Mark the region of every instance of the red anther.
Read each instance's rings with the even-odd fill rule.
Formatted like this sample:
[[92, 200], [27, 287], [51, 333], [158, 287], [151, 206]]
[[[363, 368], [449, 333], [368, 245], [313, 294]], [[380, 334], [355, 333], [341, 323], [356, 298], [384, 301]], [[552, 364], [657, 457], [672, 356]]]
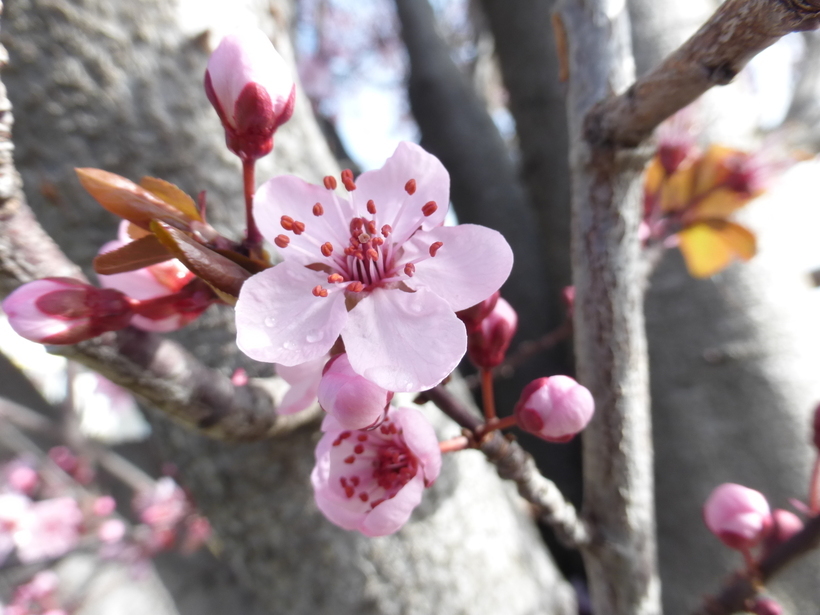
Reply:
[[372, 248], [371, 248], [367, 250], [366, 254], [371, 260], [376, 261], [378, 260], [379, 256], [379, 255], [378, 251]]
[[349, 227], [351, 235], [356, 235], [358, 231], [360, 231], [363, 227], [363, 219], [356, 217], [351, 220]]
[[317, 202], [313, 207], [312, 209], [313, 215], [318, 217], [319, 216], [323, 215], [324, 212], [323, 207], [320, 203]]
[[361, 281], [358, 281], [351, 283], [347, 288], [348, 291], [355, 292], [360, 292], [364, 289], [364, 285]]
[[425, 217], [429, 217], [430, 216], [437, 211], [437, 205], [435, 201], [428, 201], [422, 208], [422, 212]]
[[[355, 490], [354, 488], [350, 486], [345, 486], [347, 487], [344, 487], [346, 497], [351, 498], [355, 495]], [[346, 463], [352, 463], [352, 461], [348, 462], [346, 458], [345, 460]]]
[[287, 236], [280, 234], [274, 240], [275, 245], [280, 248], [286, 248], [289, 244], [290, 240]]
[[358, 237], [352, 236], [350, 240], [350, 243], [352, 247], [357, 248], [361, 243]]
[[404, 268], [404, 273], [410, 277], [412, 277], [415, 271], [415, 265], [412, 263], [407, 263]]
[[430, 246], [429, 251], [431, 257], [434, 257], [439, 249], [443, 246], [443, 242], [438, 241], [434, 243]]
[[358, 487], [360, 483], [360, 480], [358, 476], [354, 476], [350, 478], [350, 482], [354, 487]]
[[382, 234], [385, 238], [389, 236], [392, 232], [392, 228], [391, 226], [386, 224], [382, 227], [381, 232]]
[[352, 171], [350, 169], [346, 169], [342, 171], [341, 176], [342, 182], [346, 189], [351, 192], [356, 189], [356, 185], [355, 185]]
[[357, 251], [353, 254], [358, 260], [363, 261], [365, 260], [364, 254], [360, 251]]
[[329, 275], [327, 279], [328, 283], [339, 283], [344, 281], [344, 277], [338, 273], [334, 273], [334, 274]]
[[346, 247], [344, 250], [344, 254], [347, 256], [351, 256], [355, 253], [355, 249], [351, 247]]
[[368, 436], [365, 434], [360, 434], [357, 436], [357, 440], [360, 442], [364, 442], [368, 440]]
[[357, 444], [354, 448], [354, 453], [358, 454], [362, 454], [364, 451], [364, 446], [361, 444]]
[[291, 231], [293, 228], [294, 220], [290, 216], [282, 215], [280, 222], [282, 227], [286, 230]]
[[320, 285], [318, 285], [313, 288], [312, 292], [314, 296], [319, 297], [327, 297], [329, 292]]
[[374, 237], [371, 241], [371, 243], [375, 246], [380, 246], [384, 244], [384, 239], [380, 237]]
[[415, 193], [416, 189], [416, 183], [415, 179], [409, 179], [405, 185], [405, 190], [409, 195], [413, 195]]
[[366, 226], [366, 230], [371, 236], [376, 234], [377, 233], [377, 229], [376, 222], [374, 221], [369, 221]]
[[334, 176], [325, 176], [323, 180], [324, 185], [326, 189], [331, 190], [335, 190], [337, 186], [337, 182]]
[[343, 440], [348, 438], [351, 437], [352, 433], [353, 432], [347, 431], [343, 432], [339, 435], [339, 438]]
[[304, 223], [300, 221], [294, 221], [293, 224], [293, 230], [294, 234], [299, 235], [300, 235], [304, 232], [305, 228], [306, 228]]
[[367, 211], [372, 215], [376, 214], [377, 210], [374, 202], [372, 199], [367, 201]]
[[327, 243], [322, 244], [321, 249], [323, 256], [327, 257], [331, 256], [331, 255], [333, 251], [333, 247], [331, 243], [329, 242], [325, 242]]
[[369, 494], [365, 492], [361, 492], [360, 494], [359, 492], [359, 497], [362, 502], [367, 502], [369, 498]]
[[344, 459], [344, 462], [348, 464], [351, 464], [355, 462], [355, 457], [354, 455], [350, 455]]

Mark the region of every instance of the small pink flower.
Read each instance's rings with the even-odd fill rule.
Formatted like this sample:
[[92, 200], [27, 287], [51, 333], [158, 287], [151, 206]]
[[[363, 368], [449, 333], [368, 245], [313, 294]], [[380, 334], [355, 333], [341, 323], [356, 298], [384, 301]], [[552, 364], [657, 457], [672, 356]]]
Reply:
[[329, 358], [324, 354], [322, 357], [293, 366], [276, 365], [276, 372], [290, 387], [285, 393], [277, 409], [277, 413], [285, 415], [293, 414], [309, 407], [316, 403], [319, 385], [324, 367]]
[[262, 31], [254, 28], [250, 28], [225, 37], [210, 57], [205, 76], [205, 93], [218, 114], [226, 132], [227, 147], [241, 158], [247, 160], [255, 160], [269, 153], [273, 146], [273, 134], [279, 126], [289, 120], [293, 112], [295, 97], [295, 85], [288, 66]]
[[163, 477], [158, 480], [152, 490], [139, 494], [135, 500], [135, 508], [139, 512], [140, 520], [153, 528], [170, 529], [177, 525], [190, 511], [190, 506], [183, 490], [169, 477]]
[[548, 441], [557, 442], [566, 442], [570, 440], [588, 424], [594, 412], [594, 400], [590, 391], [569, 377], [558, 375], [547, 378], [540, 378], [528, 384], [524, 389], [514, 411], [519, 427]]
[[441, 465], [441, 455], [437, 439], [432, 427], [418, 410], [406, 408], [390, 410], [385, 421], [376, 429], [369, 431], [352, 431], [341, 428], [332, 417], [328, 416], [323, 427], [326, 431], [316, 448], [316, 463], [311, 478], [318, 507], [330, 521], [346, 529], [359, 531], [368, 536], [380, 536], [394, 533], [407, 522], [413, 509], [420, 503], [424, 489], [438, 477]]
[[70, 278], [44, 278], [20, 286], [2, 302], [2, 308], [8, 317], [10, 326], [21, 336], [32, 341], [47, 344], [72, 344], [92, 338], [105, 332], [125, 328], [132, 315], [132, 309], [124, 295], [114, 290], [99, 289]]
[[343, 429], [364, 429], [378, 424], [384, 417], [393, 394], [357, 374], [352, 368], [346, 354], [341, 354], [333, 358], [327, 365], [318, 388], [318, 400], [323, 409], [337, 420]]
[[8, 464], [4, 469], [5, 479], [8, 486], [11, 490], [30, 496], [34, 493], [39, 483], [39, 476], [36, 470], [27, 462], [23, 459], [16, 459]]
[[116, 508], [116, 502], [113, 497], [107, 495], [96, 498], [92, 505], [92, 511], [95, 516], [107, 516], [113, 513]]
[[772, 524], [772, 519], [769, 506], [764, 496], [757, 491], [733, 483], [724, 483], [713, 490], [703, 507], [704, 520], [709, 530], [730, 548], [746, 550], [756, 545], [769, 530]]
[[63, 555], [75, 547], [79, 542], [79, 528], [83, 520], [82, 513], [76, 501], [68, 496], [39, 501], [31, 505], [20, 521], [14, 536], [18, 557], [24, 564], [46, 559], [55, 558]]
[[481, 321], [476, 329], [469, 334], [467, 351], [469, 358], [475, 365], [484, 370], [489, 370], [501, 364], [517, 329], [518, 316], [510, 304], [502, 298], [498, 298], [497, 302], [490, 313]]
[[506, 279], [512, 267], [512, 253], [505, 239], [496, 231], [476, 225], [441, 227], [449, 204], [449, 176], [439, 161], [415, 144], [402, 143], [381, 169], [364, 173], [355, 182], [348, 171], [341, 180], [350, 193], [350, 201], [338, 197], [333, 190], [337, 180], [328, 176], [325, 187], [315, 186], [289, 175], [270, 179], [255, 193], [254, 211], [261, 233], [278, 246], [284, 261], [244, 282], [236, 307], [237, 343], [248, 356], [261, 361], [295, 365], [326, 355], [341, 334], [353, 371], [390, 391], [419, 391], [436, 385], [455, 368], [466, 350], [466, 329], [454, 314], [489, 297]]
[[100, 525], [97, 531], [98, 538], [104, 543], [109, 545], [119, 543], [125, 536], [127, 529], [125, 523], [120, 519], [108, 519]]
[[[102, 287], [115, 289], [134, 299], [142, 301], [168, 296], [180, 292], [195, 276], [177, 259], [172, 259], [165, 262], [132, 271], [109, 275], [97, 275]], [[155, 319], [135, 314], [129, 324], [145, 331], [168, 332], [181, 328], [199, 316], [201, 312], [179, 312], [163, 318]], [[129, 221], [123, 221], [120, 225], [118, 239], [106, 243], [99, 251], [99, 255], [119, 248], [132, 241], [127, 232]]]

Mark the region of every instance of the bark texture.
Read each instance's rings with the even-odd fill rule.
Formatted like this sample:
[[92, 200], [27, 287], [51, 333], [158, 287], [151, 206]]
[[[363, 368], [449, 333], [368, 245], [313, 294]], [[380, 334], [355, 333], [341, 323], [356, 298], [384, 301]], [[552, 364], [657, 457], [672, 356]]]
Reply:
[[640, 173], [645, 159], [635, 150], [619, 152], [587, 141], [584, 128], [588, 111], [599, 101], [622, 92], [635, 77], [627, 11], [605, 2], [567, 2], [559, 5], [560, 26], [566, 31], [569, 75], [568, 115], [573, 186], [573, 276], [576, 293], [574, 316], [576, 358], [579, 381], [590, 389], [596, 402], [596, 414], [583, 434], [584, 474], [584, 516], [595, 529], [592, 544], [583, 551], [595, 613], [654, 615], [661, 612], [659, 579], [656, 558], [651, 434], [647, 356], [642, 307], [643, 303], [638, 226], [640, 219]]
[[[467, 453], [447, 459], [442, 476], [408, 526], [395, 536], [373, 540], [337, 529], [324, 520], [314, 506], [308, 480], [317, 433], [307, 427], [285, 438], [244, 445], [215, 442], [174, 426], [161, 417], [154, 421], [155, 433], [165, 455], [179, 464], [182, 479], [213, 523], [225, 546], [223, 557], [235, 573], [272, 612], [323, 614], [430, 613], [570, 613], [575, 599], [536, 540], [534, 526], [480, 455]], [[208, 189], [211, 219], [221, 230], [238, 234], [242, 210], [239, 166], [223, 146], [221, 129], [200, 88], [207, 56], [206, 36], [183, 30], [174, 4], [152, 0], [129, 3], [19, 0], [8, 6], [5, 36], [13, 61], [6, 78], [18, 115], [19, 165], [29, 190], [29, 199], [49, 231], [73, 258], [87, 265], [98, 246], [112, 236], [116, 224], [82, 193], [73, 175], [73, 166], [99, 166], [134, 179], [146, 173], [173, 181], [190, 193]], [[295, 118], [277, 133], [276, 172], [290, 171], [312, 181], [337, 169], [303, 98], [299, 97]], [[228, 373], [241, 364], [254, 373], [269, 373], [269, 366], [249, 365], [235, 350], [230, 312], [215, 310], [202, 319], [199, 328], [182, 335], [195, 356]], [[247, 4], [288, 57], [287, 26], [289, 3], [260, 1]], [[259, 170], [260, 179], [270, 175], [270, 166]]]

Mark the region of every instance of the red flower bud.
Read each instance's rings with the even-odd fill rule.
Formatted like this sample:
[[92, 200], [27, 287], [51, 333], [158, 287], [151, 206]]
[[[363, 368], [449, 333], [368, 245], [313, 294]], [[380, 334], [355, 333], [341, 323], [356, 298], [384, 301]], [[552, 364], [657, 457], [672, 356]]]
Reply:
[[456, 316], [465, 324], [468, 334], [475, 332], [480, 326], [482, 321], [493, 311], [500, 296], [500, 291], [497, 291], [483, 301], [467, 309], [456, 312]]
[[491, 369], [502, 363], [517, 328], [517, 314], [510, 304], [503, 299], [499, 297], [491, 312], [481, 320], [477, 328], [469, 334], [467, 352], [470, 359], [475, 365], [482, 369], [487, 370]]
[[772, 526], [764, 541], [764, 551], [767, 553], [782, 543], [788, 540], [803, 529], [804, 525], [801, 519], [791, 512], [783, 509], [775, 509], [772, 513]]
[[110, 289], [99, 289], [71, 278], [45, 278], [20, 286], [3, 301], [2, 306], [12, 328], [21, 336], [35, 342], [49, 344], [72, 344], [95, 337], [105, 332], [125, 328], [134, 314], [127, 297], [118, 291]]
[[289, 120], [293, 112], [295, 97], [295, 85], [287, 65], [261, 30], [248, 29], [224, 38], [210, 57], [205, 76], [205, 89], [207, 97], [217, 112], [225, 130], [228, 148], [244, 160], [255, 160], [269, 153], [273, 146], [273, 134], [279, 126]]
[[557, 442], [566, 442], [570, 440], [588, 424], [594, 412], [594, 400], [590, 391], [569, 377], [559, 375], [546, 378], [540, 378], [527, 385], [514, 409], [519, 427], [548, 441]]

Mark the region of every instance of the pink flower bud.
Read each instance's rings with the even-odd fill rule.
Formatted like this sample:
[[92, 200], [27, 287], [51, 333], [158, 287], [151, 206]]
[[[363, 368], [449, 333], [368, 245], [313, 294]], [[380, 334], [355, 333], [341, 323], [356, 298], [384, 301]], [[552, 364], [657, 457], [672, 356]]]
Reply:
[[782, 615], [783, 609], [781, 605], [771, 598], [765, 597], [758, 597], [750, 607], [750, 612], [756, 615]]
[[514, 409], [519, 427], [548, 441], [555, 442], [566, 442], [570, 440], [588, 424], [594, 412], [594, 401], [591, 392], [570, 377], [558, 375], [547, 378], [540, 378], [527, 385]]
[[791, 512], [783, 509], [775, 509], [772, 513], [772, 526], [764, 541], [764, 551], [768, 552], [789, 539], [803, 529], [804, 525], [801, 519]]
[[335, 418], [343, 429], [363, 429], [377, 425], [384, 419], [387, 408], [394, 394], [382, 388], [354, 372], [346, 354], [341, 354], [328, 361], [318, 388], [318, 399], [321, 406], [327, 413]]
[[33, 494], [37, 487], [39, 482], [39, 476], [36, 470], [22, 460], [17, 460], [8, 465], [5, 472], [8, 485], [12, 490], [29, 496]]
[[468, 356], [473, 363], [480, 368], [486, 370], [492, 369], [502, 363], [517, 328], [517, 314], [510, 304], [502, 298], [499, 297], [491, 312], [481, 321], [477, 329], [468, 336]]
[[295, 99], [295, 85], [288, 66], [262, 31], [257, 29], [247, 29], [225, 37], [210, 57], [205, 76], [205, 93], [218, 114], [226, 132], [227, 147], [244, 160], [255, 160], [269, 153], [273, 146], [273, 135], [276, 129], [292, 116]]
[[456, 316], [465, 324], [468, 334], [472, 333], [478, 330], [483, 320], [493, 311], [500, 296], [500, 291], [496, 291], [489, 297], [483, 301], [467, 309], [456, 312]]
[[758, 544], [772, 526], [772, 518], [769, 506], [764, 496], [757, 491], [733, 483], [724, 483], [716, 488], [710, 495], [703, 508], [704, 520], [709, 530], [730, 548], [746, 550]]
[[21, 336], [32, 341], [47, 344], [72, 344], [95, 337], [107, 331], [118, 330], [126, 327], [133, 314], [130, 304], [123, 294], [115, 290], [99, 289], [70, 278], [44, 278], [23, 285], [10, 294], [2, 303], [2, 308], [8, 317], [11, 327]]
[[116, 508], [116, 502], [113, 497], [105, 495], [97, 498], [92, 505], [92, 511], [94, 515], [101, 516], [107, 516], [114, 512]]

